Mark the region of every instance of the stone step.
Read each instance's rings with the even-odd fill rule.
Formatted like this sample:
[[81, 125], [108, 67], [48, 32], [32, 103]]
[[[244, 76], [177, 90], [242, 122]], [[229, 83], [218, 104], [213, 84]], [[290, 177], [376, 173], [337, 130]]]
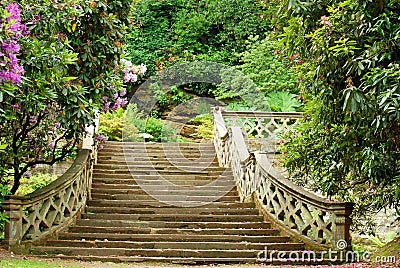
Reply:
[[190, 208], [185, 207], [175, 208], [147, 208], [125, 207], [110, 207], [112, 206], [102, 207], [88, 206], [86, 209], [87, 212], [96, 213], [103, 213], [134, 214], [162, 214], [166, 215], [175, 214], [181, 214], [190, 215], [194, 214], [203, 215], [258, 215], [259, 210], [255, 208], [227, 208], [223, 209], [219, 208], [203, 208], [205, 207], [197, 208], [196, 207]]
[[264, 217], [257, 215], [207, 215], [193, 214], [189, 215], [175, 214], [167, 214], [169, 215], [161, 214], [121, 214], [113, 213], [111, 216], [110, 213], [95, 213], [93, 214], [82, 214], [82, 219], [95, 219], [102, 220], [108, 219], [111, 217], [116, 220], [126, 220], [149, 221], [194, 221], [199, 222], [231, 221], [236, 222], [240, 221], [247, 222], [262, 222]]
[[172, 163], [171, 161], [166, 159], [157, 160], [136, 160], [124, 161], [112, 160], [106, 160], [102, 159], [104, 160], [98, 160], [96, 166], [107, 165], [112, 166], [112, 167], [116, 165], [133, 166], [153, 165], [163, 165], [167, 166], [168, 165], [183, 166], [187, 165], [194, 164], [201, 166], [207, 166], [207, 165], [215, 167], [219, 167], [219, 166], [218, 162], [214, 161], [175, 161], [175, 158]]
[[[56, 257], [87, 260], [136, 262], [141, 261], [158, 261], [190, 264], [205, 263], [253, 263], [258, 262], [257, 258], [264, 250], [289, 252], [304, 249], [304, 244], [291, 242], [290, 237], [280, 235], [279, 229], [273, 229], [270, 223], [265, 221], [253, 203], [241, 203], [235, 184], [232, 169], [219, 167], [213, 144], [180, 143], [106, 142], [103, 150], [99, 151], [97, 162], [94, 168], [91, 199], [87, 201], [85, 211], [76, 222], [65, 231], [59, 232], [56, 239], [47, 240], [43, 246], [32, 246], [32, 253], [47, 257], [52, 256]], [[264, 261], [266, 264], [281, 263], [272, 258]]]
[[[144, 156], [138, 156], [119, 154], [102, 154], [98, 156], [98, 161], [102, 162], [103, 161], [118, 161], [122, 163], [130, 162], [135, 161], [167, 161], [171, 160], [171, 157], [163, 155], [151, 156], [146, 155]], [[195, 164], [197, 162], [201, 163], [202, 162], [212, 162], [217, 161], [217, 160], [215, 156], [210, 156], [199, 158], [199, 156], [195, 156], [191, 154], [192, 155], [182, 156], [177, 156], [172, 159], [177, 162], [186, 162]]]
[[[126, 190], [137, 189], [141, 189], [142, 184], [138, 185], [135, 180], [131, 183], [101, 183], [95, 182], [92, 184], [92, 188], [95, 189], [119, 189]], [[227, 189], [227, 186], [235, 186], [233, 185], [235, 184], [231, 183], [230, 184], [220, 185], [210, 185], [198, 186], [197, 188], [200, 190], [217, 190], [218, 192], [218, 189], [223, 190]], [[146, 183], [146, 190], [155, 190], [153, 191], [160, 189], [160, 185], [163, 185], [158, 182], [154, 186], [150, 186]], [[166, 185], [162, 187], [164, 191], [175, 190], [177, 186], [171, 185]], [[191, 189], [194, 187], [192, 186], [193, 187], [187, 187]], [[153, 181], [146, 181], [149, 182], [155, 182]]]
[[[89, 261], [93, 262], [96, 261], [106, 263], [106, 262], [123, 263], [121, 262], [127, 263], [172, 263], [176, 265], [186, 265], [207, 264], [211, 265], [221, 263], [221, 264], [240, 263], [246, 264], [247, 263], [260, 263], [256, 258], [243, 258], [239, 257], [233, 258], [212, 258], [172, 257], [148, 257], [114, 256], [97, 256], [93, 255], [89, 256], [75, 255], [53, 254], [36, 254], [38, 258], [56, 258], [68, 260], [74, 260]], [[269, 264], [282, 264], [282, 261], [277, 260], [269, 261], [271, 260], [266, 260], [261, 263]], [[148, 267], [147, 264], [143, 267]]]
[[154, 151], [156, 150], [151, 150], [146, 151], [146, 150], [141, 151], [129, 150], [103, 150], [99, 156], [100, 157], [110, 156], [113, 157], [122, 157], [127, 160], [133, 160], [138, 157], [150, 159], [172, 159], [176, 160], [189, 158], [190, 159], [205, 159], [209, 160], [215, 159], [216, 154], [215, 151], [207, 151], [203, 152], [195, 151], [171, 151], [171, 152], [160, 150]]
[[227, 169], [216, 167], [209, 167], [205, 168], [197, 167], [199, 168], [186, 167], [164, 166], [154, 166], [150, 165], [148, 166], [136, 167], [114, 168], [116, 169], [95, 167], [94, 174], [104, 173], [109, 174], [125, 174], [133, 172], [135, 174], [146, 174], [146, 172], [157, 172], [162, 173], [169, 172], [185, 174], [198, 174], [196, 173], [205, 174], [215, 173], [217, 174], [221, 174]]
[[279, 236], [275, 235], [269, 236], [264, 235], [260, 236], [234, 235], [213, 235], [191, 234], [123, 234], [113, 233], [115, 234], [107, 233], [75, 233], [66, 232], [58, 234], [58, 239], [65, 240], [89, 240], [96, 241], [94, 240], [109, 241], [124, 241], [147, 242], [161, 241], [188, 242], [238, 242], [261, 243], [283, 243], [290, 242], [290, 238], [286, 236]]
[[103, 199], [106, 200], [134, 200], [139, 201], [154, 200], [166, 202], [180, 202], [189, 201], [196, 202], [194, 201], [203, 202], [223, 201], [232, 202], [239, 201], [239, 197], [234, 195], [228, 196], [223, 196], [219, 197], [218, 195], [212, 196], [202, 196], [180, 195], [154, 195], [154, 197], [149, 195], [122, 194], [95, 193], [90, 193], [93, 200]]
[[101, 155], [119, 155], [117, 156], [123, 155], [132, 157], [139, 156], [145, 156], [149, 157], [158, 156], [167, 156], [171, 158], [174, 157], [184, 156], [184, 157], [192, 155], [199, 157], [211, 157], [216, 155], [215, 150], [213, 149], [198, 150], [196, 149], [166, 149], [162, 148], [158, 149], [151, 149], [147, 148], [139, 149], [111, 149], [107, 148], [102, 150], [101, 151]]
[[[133, 171], [135, 175], [135, 176], [150, 175], [165, 175], [163, 174], [169, 175], [173, 175], [177, 174], [184, 175], [202, 175], [217, 176], [222, 174], [225, 170], [226, 169], [221, 169], [199, 170], [192, 170], [184, 171], [173, 168], [160, 170], [161, 169], [155, 169], [146, 167], [145, 169], [132, 169], [132, 173]], [[130, 175], [131, 173], [130, 169], [111, 170], [103, 169], [99, 169], [95, 168], [93, 171], [93, 176], [97, 177], [102, 174], [110, 175], [119, 174]]]
[[259, 251], [255, 250], [220, 250], [214, 249], [210, 250], [172, 249], [146, 249], [124, 248], [97, 248], [75, 247], [59, 247], [44, 246], [40, 247], [32, 247], [31, 252], [35, 254], [41, 254], [46, 253], [54, 254], [73, 255], [90, 256], [94, 255], [99, 256], [132, 256], [155, 257], [189, 257], [196, 258], [194, 257], [221, 258], [234, 258], [238, 256], [245, 258], [256, 258]]
[[[151, 190], [155, 189], [159, 189], [161, 185], [167, 189], [170, 186], [165, 183], [170, 183], [184, 187], [205, 186], [212, 182], [212, 186], [219, 187], [217, 186], [224, 187], [228, 187], [226, 186], [234, 187], [235, 185], [234, 181], [231, 179], [218, 178], [206, 180], [207, 179], [192, 179], [183, 177], [180, 179], [176, 179], [170, 176], [171, 177], [166, 177], [162, 179], [153, 179], [149, 180], [145, 179], [136, 179], [132, 178], [128, 179], [124, 178], [121, 179], [117, 178], [94, 178], [92, 182], [97, 183], [105, 185], [111, 184], [112, 185], [118, 184], [139, 185], [144, 186], [148, 189]], [[170, 187], [175, 188], [174, 185]]]
[[144, 163], [135, 163], [127, 165], [128, 164], [97, 164], [95, 167], [96, 170], [105, 170], [103, 169], [112, 170], [128, 170], [153, 169], [151, 168], [158, 169], [177, 169], [185, 171], [186, 170], [214, 170], [225, 171], [226, 169], [227, 168], [222, 168], [214, 164], [215, 165], [211, 165], [208, 163], [203, 164], [205, 165], [200, 165], [200, 163], [196, 163], [196, 166], [182, 165], [167, 163], [166, 164], [154, 162], [148, 162]]
[[199, 235], [235, 235], [258, 236], [269, 236], [278, 235], [279, 231], [276, 229], [191, 229], [183, 228], [185, 229], [177, 228], [159, 228], [137, 227], [112, 227], [78, 226], [70, 227], [68, 231], [70, 233], [100, 233], [109, 234], [107, 233], [116, 234], [166, 234]]
[[[87, 206], [90, 207], [92, 206], [97, 207], [121, 207], [144, 208], [177, 208], [177, 206], [175, 205], [168, 204], [157, 201], [146, 201], [142, 202], [138, 201], [120, 200], [87, 200]], [[213, 202], [206, 205], [199, 207], [195, 208], [207, 208], [207, 209], [211, 208], [216, 209], [216, 208], [227, 209], [225, 208], [232, 209], [236, 209], [240, 208], [242, 209], [255, 208], [255, 204], [250, 202], [244, 203], [239, 202], [233, 203]], [[187, 203], [182, 204], [181, 208], [184, 208]]]
[[166, 179], [171, 180], [169, 179], [178, 180], [217, 180], [215, 179], [230, 181], [234, 181], [229, 172], [224, 172], [223, 175], [219, 174], [207, 175], [209, 174], [198, 174], [194, 173], [190, 174], [170, 173], [172, 174], [164, 173], [161, 176], [161, 172], [156, 172], [159, 174], [141, 174], [136, 176], [136, 171], [135, 174], [128, 173], [124, 174], [115, 174], [99, 173], [95, 174], [93, 180], [106, 179], [125, 179], [130, 181], [141, 180], [149, 180]]
[[[45, 259], [48, 258], [54, 259], [75, 260], [96, 262], [132, 263], [136, 266], [137, 263], [143, 263], [143, 267], [153, 267], [153, 265], [157, 265], [160, 267], [170, 267], [165, 265], [165, 263], [172, 263], [174, 268], [177, 265], [185, 267], [189, 266], [198, 267], [196, 265], [201, 265], [218, 266], [218, 264], [232, 266], [232, 264], [242, 264], [246, 266], [253, 264], [256, 266], [261, 266], [272, 265], [282, 267], [297, 266], [304, 267], [304, 265], [324, 265], [324, 267], [332, 266], [332, 262], [328, 260], [321, 261], [317, 258], [314, 262], [313, 260], [309, 261], [297, 260], [289, 257], [292, 250], [288, 252], [283, 252], [285, 255], [277, 257], [277, 253], [272, 258], [246, 258], [238, 256], [233, 258], [226, 258], [222, 257], [212, 258], [204, 257], [206, 258], [188, 257], [157, 257], [125, 256], [99, 256], [93, 255], [89, 256], [77, 255], [51, 254], [37, 254], [36, 257]], [[300, 250], [299, 254], [303, 254]], [[256, 253], [260, 255], [260, 252]]]
[[234, 250], [238, 249], [241, 250], [245, 249], [260, 250], [273, 250], [286, 251], [303, 249], [304, 245], [301, 243], [260, 243], [238, 242], [171, 242], [167, 241], [161, 242], [147, 242], [125, 241], [102, 241], [98, 240], [93, 241], [91, 240], [87, 241], [77, 240], [46, 240], [46, 246], [57, 247], [76, 247], [99, 248], [131, 248], [154, 249], [204, 249], [209, 250], [213, 249]]
[[271, 228], [271, 224], [268, 222], [249, 222], [245, 221], [237, 222], [232, 221], [230, 222], [207, 222], [185, 221], [140, 221], [108, 219], [80, 219], [76, 221], [76, 226], [80, 226], [119, 227], [140, 227], [144, 226], [154, 228], [215, 228], [226, 229], [224, 228], [233, 229], [267, 229]]
[[221, 190], [220, 188], [214, 188], [211, 186], [203, 186], [205, 187], [199, 186], [201, 187], [175, 187], [175, 189], [169, 190], [170, 189], [156, 190], [148, 191], [151, 190], [146, 188], [147, 192], [141, 188], [137, 189], [123, 189], [101, 188], [93, 188], [91, 193], [94, 194], [120, 195], [123, 194], [140, 196], [143, 195], [147, 195], [151, 194], [153, 196], [212, 196], [210, 197], [219, 196], [237, 196], [237, 189], [229, 189], [229, 188]]

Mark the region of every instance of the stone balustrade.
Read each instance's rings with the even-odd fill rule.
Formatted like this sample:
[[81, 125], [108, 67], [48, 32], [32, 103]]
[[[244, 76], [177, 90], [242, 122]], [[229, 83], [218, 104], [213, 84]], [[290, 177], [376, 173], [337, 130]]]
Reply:
[[[290, 128], [302, 115], [298, 113], [226, 112], [217, 107], [213, 111], [214, 123], [214, 143], [219, 161], [221, 165], [232, 169], [239, 192], [242, 200], [253, 199], [264, 214], [291, 235], [296, 237], [315, 248], [329, 248], [336, 249], [338, 244], [344, 241], [351, 247], [350, 228], [351, 221], [350, 216], [353, 207], [352, 203], [327, 200], [307, 191], [293, 183], [276, 170], [268, 157], [268, 153], [258, 152], [250, 152], [246, 143], [247, 138], [254, 133], [257, 138], [271, 138], [274, 132]], [[246, 129], [245, 124], [253, 124]]]
[[12, 195], [5, 196], [5, 200], [2, 206], [7, 213], [9, 220], [5, 226], [5, 243], [8, 247], [16, 252], [26, 252], [31, 244], [40, 242], [71, 225], [85, 208], [86, 202], [90, 197], [90, 192], [92, 177], [93, 166], [96, 160], [97, 152], [97, 143], [94, 138], [96, 133], [97, 125], [87, 129], [88, 133], [83, 142], [82, 148], [79, 152], [74, 162], [66, 172], [50, 184], [29, 194], [24, 196]]

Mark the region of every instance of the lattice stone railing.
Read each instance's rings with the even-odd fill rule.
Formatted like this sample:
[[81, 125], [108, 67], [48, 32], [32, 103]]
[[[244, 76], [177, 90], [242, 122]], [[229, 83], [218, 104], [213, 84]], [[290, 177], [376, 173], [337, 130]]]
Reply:
[[291, 126], [295, 125], [302, 117], [301, 113], [268, 112], [259, 112], [239, 111], [237, 112], [223, 111], [223, 117], [227, 126], [240, 126], [246, 133], [248, 138], [257, 138], [268, 139], [274, 138], [283, 131]]
[[[351, 221], [350, 216], [353, 207], [353, 203], [332, 201], [324, 199], [299, 187], [287, 179], [273, 167], [268, 154], [261, 152], [249, 152], [245, 137], [246, 135], [241, 127], [235, 125], [228, 127], [225, 122], [225, 113], [230, 118], [238, 119], [238, 115], [244, 116], [241, 122], [249, 122], [245, 116], [250, 115], [252, 119], [263, 118], [268, 118], [277, 129], [289, 128], [288, 122], [301, 117], [301, 114], [289, 113], [286, 119], [284, 113], [277, 113], [275, 118], [273, 113], [263, 113], [233, 112], [223, 112], [217, 107], [213, 111], [214, 123], [214, 143], [219, 161], [222, 166], [231, 167], [242, 200], [253, 198], [261, 211], [290, 234], [317, 248], [337, 248], [337, 243], [342, 240], [346, 241], [348, 246], [351, 247], [350, 228]], [[277, 121], [284, 122], [283, 124], [274, 125]], [[250, 131], [255, 131], [253, 127]]]
[[96, 133], [96, 127], [93, 127], [83, 142], [83, 149], [80, 150], [74, 162], [68, 170], [61, 176], [45, 187], [37, 190], [28, 195], [22, 196], [12, 195], [6, 196], [3, 204], [3, 208], [7, 213], [9, 220], [5, 227], [5, 242], [10, 249], [21, 252], [26, 250], [27, 246], [31, 243], [39, 242], [47, 238], [68, 227], [84, 209], [87, 201], [90, 197], [90, 192], [92, 177], [93, 166], [96, 160], [97, 149], [97, 145], [93, 138], [93, 134]]

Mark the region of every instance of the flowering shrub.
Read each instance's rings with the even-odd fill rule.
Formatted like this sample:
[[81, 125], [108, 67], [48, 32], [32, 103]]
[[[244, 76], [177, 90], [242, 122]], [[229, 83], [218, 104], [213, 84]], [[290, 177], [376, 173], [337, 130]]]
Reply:
[[[6, 4], [6, 8], [0, 11], [0, 36], [3, 36], [0, 39], [0, 85], [11, 84], [21, 84], [21, 78], [24, 74], [24, 67], [21, 65], [17, 56], [20, 52], [21, 47], [20, 44], [20, 39], [29, 34], [26, 24], [21, 23], [20, 7], [15, 3]], [[2, 91], [0, 91], [1, 97], [2, 95]]]
[[31, 169], [38, 164], [52, 164], [61, 160], [71, 153], [85, 134], [85, 126], [92, 124], [95, 111], [115, 110], [127, 104], [124, 76], [127, 75], [125, 82], [132, 83], [140, 80], [146, 69], [145, 65], [135, 66], [127, 60], [120, 61], [124, 56], [123, 39], [126, 33], [132, 1], [124, 0], [99, 1], [53, 0], [50, 6], [47, 0], [28, 0], [17, 3], [2, 1], [0, 5], [0, 69], [1, 73], [0, 94], [0, 143], [2, 147], [0, 151], [0, 184], [8, 184], [4, 179], [9, 176], [13, 177], [11, 193], [15, 193], [18, 188], [22, 177], [29, 177]]

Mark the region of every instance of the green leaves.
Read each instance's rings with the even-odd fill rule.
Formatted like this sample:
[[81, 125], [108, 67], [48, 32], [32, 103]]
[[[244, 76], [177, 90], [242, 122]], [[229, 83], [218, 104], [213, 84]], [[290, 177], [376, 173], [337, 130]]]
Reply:
[[349, 38], [344, 38], [346, 39], [334, 41], [336, 45], [329, 48], [329, 50], [333, 51], [335, 53], [333, 54], [335, 57], [342, 56], [351, 56], [355, 54], [355, 51], [361, 49], [356, 47], [357, 42], [354, 40], [349, 40]]
[[351, 113], [355, 113], [360, 107], [360, 105], [363, 109], [365, 96], [364, 96], [363, 92], [360, 91], [353, 87], [351, 87], [344, 90], [343, 93], [345, 96], [343, 107], [343, 111], [347, 111]]
[[[382, 9], [375, 3], [366, 1], [334, 0], [318, 5], [314, 2], [312, 8], [307, 8], [308, 1], [277, 1], [275, 12], [279, 14], [275, 21], [275, 36], [284, 51], [293, 55], [300, 54], [304, 62], [298, 69], [306, 95], [306, 120], [297, 130], [297, 135], [288, 135], [285, 139], [286, 165], [296, 178], [300, 180], [307, 178], [308, 186], [326, 193], [357, 202], [357, 217], [372, 208], [377, 209], [387, 206], [395, 207], [400, 205], [398, 177], [400, 173], [400, 141], [399, 137], [400, 121], [400, 31], [399, 13], [400, 5], [398, 1], [382, 1]], [[289, 6], [291, 10], [282, 8]]]
[[133, 60], [137, 62], [142, 62], [148, 66], [150, 75], [154, 74], [156, 70], [167, 68], [177, 62], [200, 60], [214, 61], [228, 63], [238, 63], [236, 52], [242, 52], [246, 50], [246, 41], [249, 36], [257, 34], [264, 36], [269, 29], [269, 21], [262, 18], [265, 10], [261, 4], [252, 0], [202, 0], [198, 1], [190, 0], [168, 0], [162, 1], [142, 0], [136, 4], [133, 14], [135, 27], [129, 38], [128, 49]]
[[297, 95], [290, 93], [286, 91], [280, 91], [278, 92], [272, 92], [267, 95], [267, 100], [270, 107], [273, 111], [280, 112], [294, 112], [298, 111], [302, 107], [302, 103], [297, 99]]

